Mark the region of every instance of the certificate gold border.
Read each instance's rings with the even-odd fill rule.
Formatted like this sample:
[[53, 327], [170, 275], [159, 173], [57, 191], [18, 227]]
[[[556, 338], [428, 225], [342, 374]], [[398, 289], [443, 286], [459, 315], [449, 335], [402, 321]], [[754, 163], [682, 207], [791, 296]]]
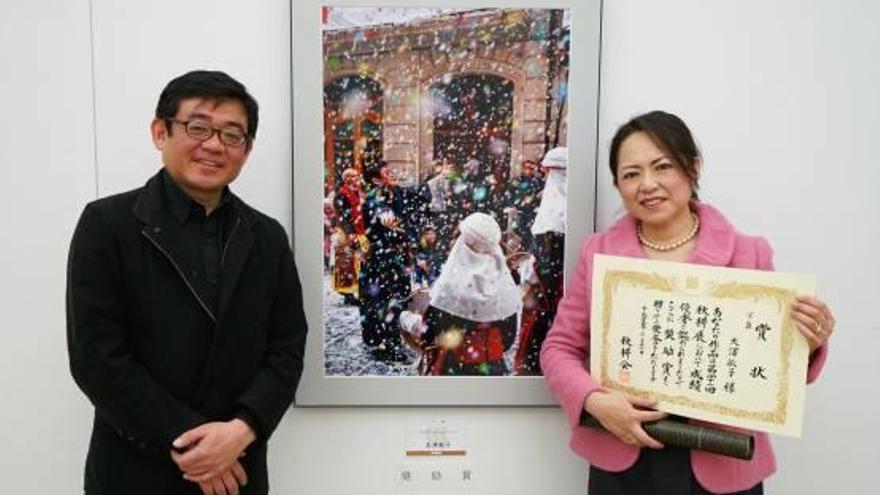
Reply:
[[657, 393], [623, 384], [611, 378], [608, 371], [609, 363], [609, 344], [610, 324], [613, 307], [613, 292], [622, 285], [627, 285], [667, 293], [677, 293], [672, 277], [667, 278], [654, 272], [650, 273], [624, 270], [607, 270], [604, 275], [603, 286], [602, 328], [601, 332], [602, 352], [600, 358], [600, 381], [604, 387], [626, 393], [645, 397], [650, 396], [658, 400], [731, 417], [756, 420], [781, 426], [785, 423], [788, 409], [790, 354], [794, 343], [795, 330], [790, 311], [786, 311], [796, 296], [795, 291], [786, 289], [755, 284], [741, 284], [734, 282], [728, 282], [717, 284], [708, 291], [708, 295], [719, 299], [738, 300], [774, 300], [783, 314], [782, 333], [782, 342], [780, 348], [780, 358], [781, 368], [777, 373], [779, 378], [776, 394], [776, 404], [774, 409], [755, 411], [721, 405], [706, 401], [695, 400], [681, 395], [673, 395], [665, 393]]

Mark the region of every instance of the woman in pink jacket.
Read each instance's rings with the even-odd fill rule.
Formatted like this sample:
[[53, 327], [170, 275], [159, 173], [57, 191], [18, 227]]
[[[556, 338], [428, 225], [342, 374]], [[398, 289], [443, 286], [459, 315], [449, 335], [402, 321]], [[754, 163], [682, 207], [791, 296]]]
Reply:
[[[590, 495], [647, 494], [669, 495], [714, 493], [763, 494], [762, 481], [777, 469], [768, 435], [755, 431], [755, 456], [749, 461], [693, 450], [666, 448], [644, 431], [641, 423], [661, 419], [665, 414], [651, 409], [651, 401], [602, 388], [589, 371], [591, 284], [593, 257], [596, 253], [750, 269], [773, 270], [772, 249], [764, 238], [740, 234], [718, 210], [698, 200], [696, 192], [703, 162], [687, 126], [675, 115], [655, 111], [634, 118], [618, 130], [611, 144], [609, 163], [615, 183], [628, 214], [608, 229], [588, 237], [582, 245], [577, 266], [542, 349], [541, 362], [548, 386], [560, 401], [573, 429], [570, 447], [590, 463]], [[828, 339], [836, 323], [827, 305], [815, 297], [801, 296], [792, 305], [791, 312], [798, 328], [808, 342], [811, 351], [807, 382], [815, 380], [826, 358]], [[607, 431], [578, 426], [583, 411], [595, 417]]]

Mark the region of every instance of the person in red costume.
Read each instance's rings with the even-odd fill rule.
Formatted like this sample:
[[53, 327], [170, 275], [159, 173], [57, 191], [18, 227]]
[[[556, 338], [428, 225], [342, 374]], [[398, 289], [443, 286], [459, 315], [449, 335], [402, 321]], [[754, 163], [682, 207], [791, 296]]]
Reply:
[[360, 175], [354, 168], [348, 168], [342, 172], [343, 182], [333, 200], [335, 210], [337, 217], [337, 228], [333, 236], [335, 250], [332, 281], [334, 290], [344, 296], [346, 304], [358, 304], [358, 283], [362, 252], [362, 248], [366, 243], [364, 218], [362, 212], [363, 196], [360, 181]]

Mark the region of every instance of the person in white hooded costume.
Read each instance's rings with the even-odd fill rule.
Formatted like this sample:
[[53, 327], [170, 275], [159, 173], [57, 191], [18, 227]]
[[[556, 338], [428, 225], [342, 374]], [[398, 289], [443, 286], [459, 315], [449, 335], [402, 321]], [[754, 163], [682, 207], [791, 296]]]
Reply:
[[401, 326], [406, 330], [421, 334], [425, 351], [421, 373], [433, 375], [503, 375], [509, 372], [504, 360], [504, 354], [515, 341], [517, 317], [521, 307], [521, 295], [508, 267], [500, 244], [501, 231], [497, 223], [489, 214], [473, 213], [459, 223], [460, 234], [454, 243], [438, 278], [431, 289], [431, 302], [423, 318], [406, 311], [401, 317]]
[[564, 147], [557, 147], [547, 152], [541, 163], [547, 174], [546, 182], [542, 194], [542, 198], [531, 231], [535, 239], [534, 263], [532, 280], [527, 280], [533, 296], [528, 306], [524, 308], [516, 355], [514, 359], [514, 373], [518, 375], [541, 375], [539, 352], [556, 313], [556, 308], [563, 292], [563, 268], [567, 202], [566, 197], [567, 183], [568, 149]]

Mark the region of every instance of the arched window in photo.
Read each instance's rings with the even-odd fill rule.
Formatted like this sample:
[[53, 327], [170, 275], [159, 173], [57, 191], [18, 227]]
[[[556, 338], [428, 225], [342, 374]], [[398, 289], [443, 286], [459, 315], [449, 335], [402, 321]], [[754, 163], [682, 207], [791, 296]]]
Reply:
[[349, 75], [336, 78], [324, 87], [324, 127], [325, 187], [327, 191], [333, 190], [341, 181], [342, 172], [349, 167], [362, 173], [365, 165], [382, 158], [382, 138], [383, 92], [381, 84], [374, 79], [358, 75]]
[[434, 108], [433, 129], [433, 155], [436, 160], [448, 159], [455, 163], [462, 165], [471, 160], [478, 160], [483, 175], [500, 168], [506, 172], [509, 170], [513, 108], [513, 81], [496, 75], [488, 74], [457, 74], [448, 76], [432, 87]]

